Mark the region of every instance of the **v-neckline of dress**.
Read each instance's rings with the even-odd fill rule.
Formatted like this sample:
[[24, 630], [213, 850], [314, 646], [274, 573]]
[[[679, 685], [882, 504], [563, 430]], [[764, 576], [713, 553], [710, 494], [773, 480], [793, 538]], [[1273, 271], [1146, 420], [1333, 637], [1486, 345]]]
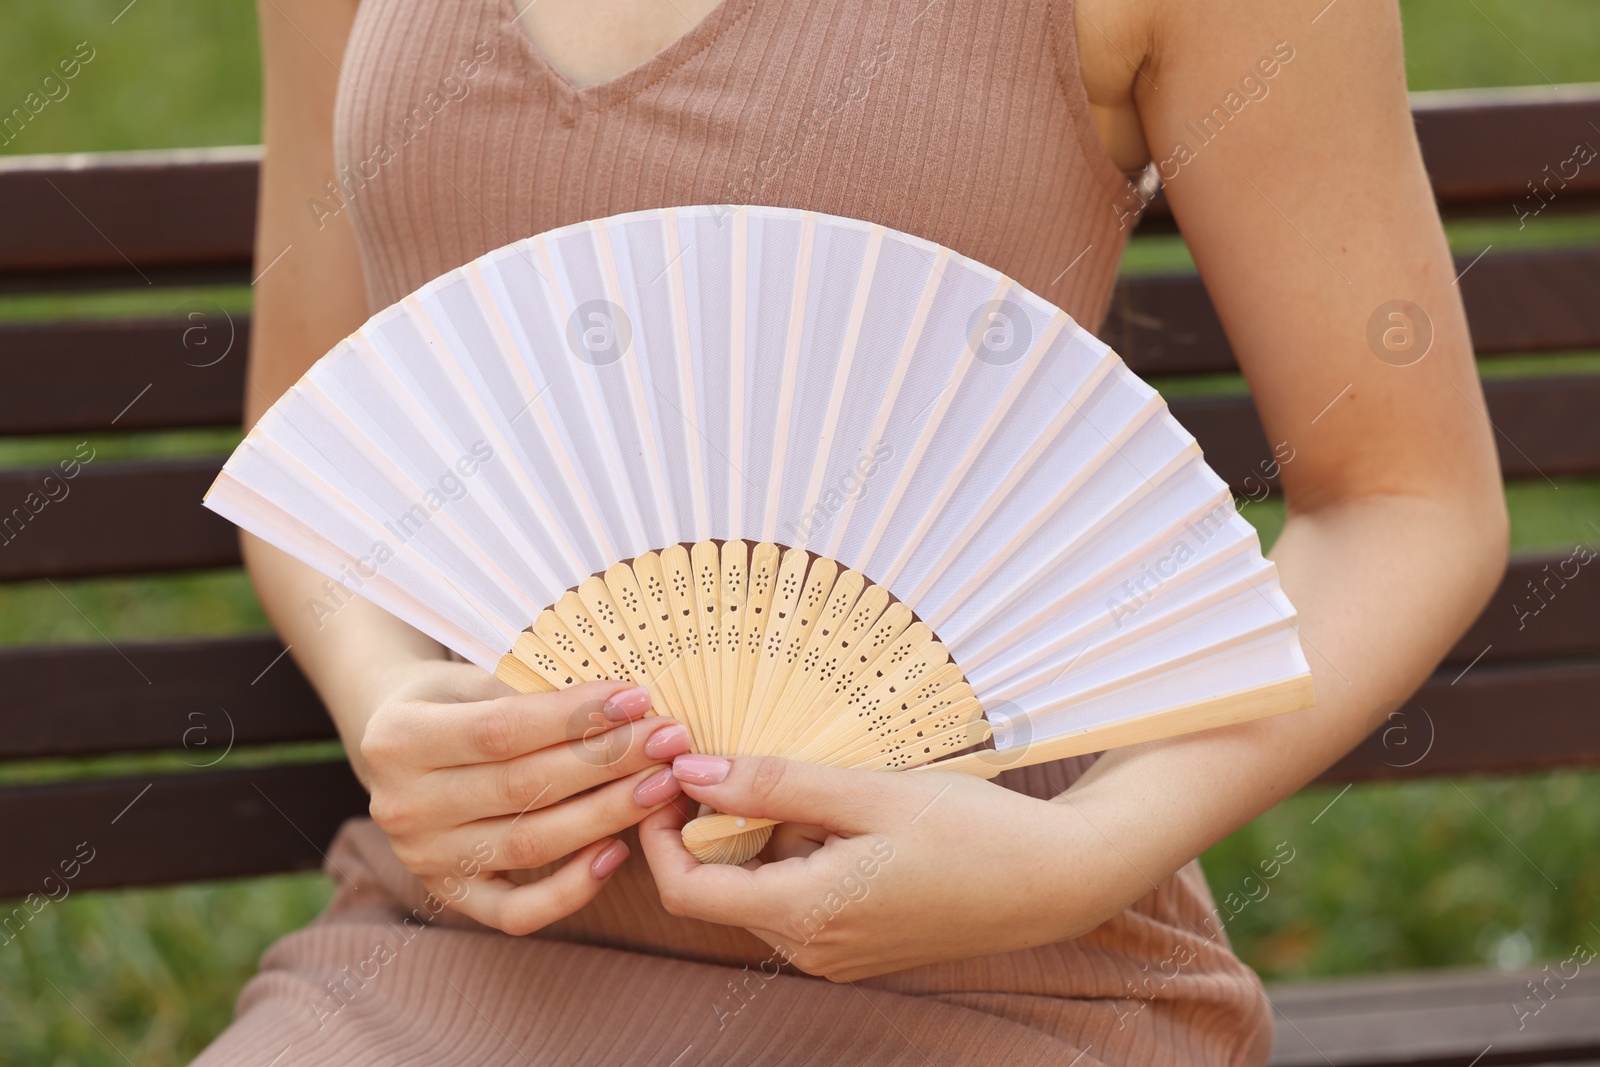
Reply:
[[556, 68], [535, 44], [520, 19], [520, 0], [499, 0], [503, 15], [509, 22], [508, 31], [516, 38], [520, 52], [548, 85], [566, 120], [570, 122], [580, 114], [599, 110], [624, 100], [665, 77], [710, 44], [753, 6], [754, 0], [722, 0], [703, 18], [655, 55], [611, 78], [586, 86], [576, 85]]

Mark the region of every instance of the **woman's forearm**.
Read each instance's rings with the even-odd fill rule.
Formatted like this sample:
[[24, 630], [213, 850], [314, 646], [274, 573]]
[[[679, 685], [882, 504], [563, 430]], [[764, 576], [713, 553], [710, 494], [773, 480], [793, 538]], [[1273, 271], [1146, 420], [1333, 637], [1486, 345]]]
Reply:
[[402, 680], [409, 665], [448, 658], [446, 650], [435, 641], [285, 553], [247, 534], [240, 534], [245, 564], [267, 613], [295, 661], [321, 697], [339, 731], [351, 761], [364, 783], [368, 780], [358, 747], [368, 718], [383, 696]]
[[1376, 728], [1378, 717], [1416, 689], [1481, 610], [1504, 568], [1506, 535], [1503, 503], [1485, 491], [1472, 500], [1443, 501], [1401, 496], [1367, 496], [1289, 518], [1273, 552], [1284, 590], [1297, 609], [1302, 643], [1312, 669], [1318, 703], [1304, 711], [1108, 752], [1057, 801], [1074, 808], [1089, 833], [1115, 844], [1116, 857], [1099, 876], [1113, 881], [1109, 893], [1129, 904], [1196, 855], [1306, 784]]

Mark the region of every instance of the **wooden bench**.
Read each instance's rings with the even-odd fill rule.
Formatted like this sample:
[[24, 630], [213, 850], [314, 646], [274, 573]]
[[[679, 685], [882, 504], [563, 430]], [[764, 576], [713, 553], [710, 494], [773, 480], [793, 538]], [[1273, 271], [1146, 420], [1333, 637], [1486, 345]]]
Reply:
[[[86, 841], [96, 850], [73, 888], [151, 885], [312, 869], [340, 821], [365, 809], [365, 796], [342, 761], [246, 766], [248, 753], [263, 746], [336, 736], [317, 699], [272, 635], [0, 648], [0, 762], [160, 751], [194, 754], [197, 728], [213, 754], [231, 743], [231, 756], [213, 768], [0, 787], [5, 862], [0, 865], [0, 899], [39, 891], [41, 878]], [[1507, 774], [1600, 765], [1600, 576], [1586, 572], [1563, 584], [1542, 585], [1568, 552], [1516, 559], [1489, 608], [1407, 709], [1408, 748], [1384, 747], [1382, 729], [1320, 780], [1325, 784], [1434, 775]], [[0, 293], [249, 282], [258, 156], [253, 148], [0, 160]], [[0, 325], [0, 437], [229, 426], [239, 423], [249, 321], [217, 312], [211, 315]], [[1521, 999], [1527, 975], [1474, 972], [1315, 983], [1277, 988], [1278, 1064], [1530, 1063], [1600, 1056], [1600, 985], [1589, 975], [1569, 986], [1536, 1025], [1519, 1032], [1507, 1004]], [[9, 518], [20, 532], [0, 537], [0, 582], [237, 567], [235, 530], [199, 505], [221, 457], [97, 461], [78, 468], [67, 498], [20, 519], [12, 514], [49, 471], [0, 470], [0, 530]], [[1600, 145], [1600, 88], [1421, 95], [1415, 102], [1417, 126], [1444, 215], [1503, 218], [1582, 141]], [[1462, 286], [1479, 354], [1489, 356], [1600, 348], [1600, 243], [1464, 257]], [[1600, 476], [1600, 371], [1488, 382], [1488, 405], [1508, 480]], [[1135, 275], [1121, 282], [1104, 334], [1139, 374], [1164, 380], [1235, 370], [1226, 340], [1196, 276]], [[1171, 409], [1196, 434], [1213, 465], [1243, 494], [1270, 451], [1247, 395], [1181, 396]], [[1600, 210], [1600, 167], [1588, 166], [1553, 192], [1548, 213]], [[1513, 608], [1535, 587], [1549, 590], [1540, 614], [1522, 627]], [[1174, 232], [1158, 200], [1139, 233]]]

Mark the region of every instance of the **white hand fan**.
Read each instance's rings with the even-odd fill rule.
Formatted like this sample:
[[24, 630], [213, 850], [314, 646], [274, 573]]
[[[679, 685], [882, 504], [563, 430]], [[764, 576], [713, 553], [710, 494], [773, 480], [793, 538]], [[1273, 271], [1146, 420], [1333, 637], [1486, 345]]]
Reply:
[[[377, 314], [317, 363], [263, 418], [229, 459], [205, 500], [210, 508], [371, 600], [525, 692], [610, 677], [649, 686], [655, 707], [689, 725], [697, 752], [774, 754], [850, 767], [909, 768], [994, 738], [994, 744], [936, 765], [978, 775], [1310, 706], [1313, 688], [1289, 601], [1227, 489], [1156, 393], [1063, 312], [987, 267], [927, 241], [860, 221], [786, 209], [716, 206], [637, 212], [564, 228], [487, 253]], [[685, 841], [704, 859], [743, 863], [767, 841], [771, 823], [710, 814], [685, 827]]]

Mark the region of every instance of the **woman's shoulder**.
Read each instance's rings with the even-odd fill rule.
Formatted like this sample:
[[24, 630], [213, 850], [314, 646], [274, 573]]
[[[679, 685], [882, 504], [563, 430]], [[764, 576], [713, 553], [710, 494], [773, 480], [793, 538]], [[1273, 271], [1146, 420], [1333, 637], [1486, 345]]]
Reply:
[[1060, 11], [1072, 11], [1073, 26], [1062, 28], [1073, 32], [1077, 42], [1078, 74], [1083, 81], [1096, 129], [1109, 155], [1126, 174], [1141, 170], [1151, 159], [1141, 127], [1136, 93], [1143, 69], [1153, 56], [1159, 0], [1073, 0], [1060, 4]]

